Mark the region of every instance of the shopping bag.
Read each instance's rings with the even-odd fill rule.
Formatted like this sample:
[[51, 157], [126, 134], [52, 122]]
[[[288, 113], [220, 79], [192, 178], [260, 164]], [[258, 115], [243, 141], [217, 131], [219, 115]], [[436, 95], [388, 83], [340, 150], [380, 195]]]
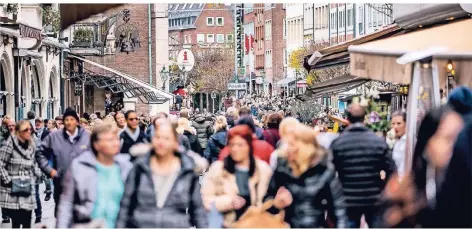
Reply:
[[267, 210], [273, 206], [273, 200], [269, 200], [264, 203], [261, 207], [251, 206], [248, 209], [239, 219], [239, 220], [233, 223], [229, 228], [290, 228], [289, 224], [284, 221], [285, 215], [284, 209], [280, 211], [277, 215], [270, 214]]
[[211, 206], [210, 213], [209, 211], [208, 218], [209, 228], [222, 228], [224, 220], [224, 218], [223, 214], [218, 211], [214, 202], [213, 202]]

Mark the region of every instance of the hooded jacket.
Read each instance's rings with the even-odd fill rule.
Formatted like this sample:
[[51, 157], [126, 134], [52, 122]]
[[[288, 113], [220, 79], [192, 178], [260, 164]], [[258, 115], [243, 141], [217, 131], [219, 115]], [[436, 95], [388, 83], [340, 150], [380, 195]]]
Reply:
[[208, 140], [210, 136], [212, 133], [212, 126], [211, 122], [206, 119], [203, 115], [199, 114], [195, 119], [192, 125], [194, 127], [195, 127], [197, 133], [198, 139], [202, 148], [205, 149], [207, 146]]
[[[151, 157], [154, 152], [150, 151], [143, 157], [138, 158], [130, 172], [125, 184], [125, 188], [117, 221], [116, 228], [188, 228], [195, 226], [198, 228], [207, 228], [208, 226], [206, 211], [203, 205], [200, 190], [199, 178], [196, 163], [181, 147], [175, 154], [181, 160], [181, 168], [162, 209], [157, 207], [156, 198], [156, 194], [150, 164]], [[188, 208], [188, 214], [185, 213]]]
[[207, 148], [205, 149], [204, 153], [204, 157], [211, 163], [218, 160], [218, 157], [222, 149], [226, 146], [227, 142], [227, 130], [221, 130], [211, 136], [208, 142]]
[[[69, 228], [75, 224], [84, 223], [91, 221], [91, 216], [97, 196], [97, 174], [96, 166], [98, 162], [95, 155], [92, 152], [88, 151], [74, 159], [63, 180], [63, 191], [60, 198], [58, 215], [57, 218], [57, 228]], [[115, 162], [120, 168], [122, 178], [124, 183], [128, 174], [132, 167], [130, 160], [120, 160], [120, 157], [116, 157]]]

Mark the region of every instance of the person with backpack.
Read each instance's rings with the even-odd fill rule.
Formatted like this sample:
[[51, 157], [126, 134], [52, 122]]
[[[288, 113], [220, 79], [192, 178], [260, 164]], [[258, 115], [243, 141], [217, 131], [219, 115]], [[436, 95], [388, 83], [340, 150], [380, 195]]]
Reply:
[[210, 136], [207, 147], [204, 152], [204, 157], [211, 163], [218, 160], [218, 157], [221, 150], [226, 146], [227, 140], [227, 128], [228, 126], [226, 118], [223, 116], [218, 116], [216, 119], [214, 126], [215, 133], [214, 134]]
[[277, 113], [273, 113], [268, 116], [267, 125], [268, 129], [264, 130], [263, 132], [264, 140], [266, 141], [270, 144], [275, 148], [277, 148], [277, 143], [278, 143], [280, 139], [279, 130], [279, 126], [283, 117], [279, 114]]
[[203, 206], [200, 190], [199, 177], [199, 172], [194, 159], [190, 156], [191, 152], [184, 148], [179, 146], [177, 130], [177, 124], [168, 121], [162, 123], [155, 129], [155, 133], [152, 140], [152, 148], [143, 156], [136, 159], [133, 167], [130, 172], [126, 181], [124, 192], [121, 202], [120, 209], [115, 227], [118, 228], [189, 228], [194, 226], [197, 228], [208, 228], [208, 221], [205, 208]]

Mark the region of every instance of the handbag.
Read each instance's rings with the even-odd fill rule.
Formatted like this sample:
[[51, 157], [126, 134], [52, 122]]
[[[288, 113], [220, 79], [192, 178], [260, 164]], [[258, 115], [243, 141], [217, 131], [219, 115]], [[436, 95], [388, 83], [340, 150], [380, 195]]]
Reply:
[[17, 177], [19, 178], [12, 178], [11, 181], [12, 185], [11, 192], [12, 195], [23, 196], [30, 196], [32, 193], [32, 183], [31, 178], [23, 178]]
[[244, 214], [240, 217], [238, 221], [234, 222], [229, 228], [290, 228], [290, 225], [284, 221], [285, 215], [284, 210], [280, 210], [278, 214], [274, 215], [266, 211], [273, 206], [273, 200], [268, 200], [260, 207], [254, 206], [250, 206]]

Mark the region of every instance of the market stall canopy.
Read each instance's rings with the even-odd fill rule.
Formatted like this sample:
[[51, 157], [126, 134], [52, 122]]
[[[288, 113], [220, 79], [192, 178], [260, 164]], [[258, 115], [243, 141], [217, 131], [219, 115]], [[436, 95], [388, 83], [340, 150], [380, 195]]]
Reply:
[[180, 95], [183, 96], [187, 95], [187, 94], [183, 88], [178, 88], [178, 89], [172, 92], [172, 94], [176, 95]]
[[322, 97], [320, 96], [336, 93], [352, 90], [351, 89], [358, 87], [367, 82], [371, 80], [359, 77], [356, 77], [349, 74], [345, 75], [340, 77], [333, 78], [320, 83], [315, 84], [315, 85], [306, 89], [310, 91], [308, 94], [312, 97]]
[[281, 80], [276, 83], [276, 86], [279, 87], [289, 87], [295, 85], [296, 78], [285, 78]]
[[402, 32], [402, 30], [397, 24], [392, 24], [376, 31], [372, 33], [362, 36], [352, 40], [335, 45], [319, 50], [308, 56], [304, 57], [304, 66], [307, 71], [318, 69], [349, 63], [349, 56], [348, 47], [351, 45], [356, 45], [383, 38], [398, 34]]
[[123, 4], [59, 4], [60, 9], [61, 31], [67, 28], [71, 25], [77, 22], [88, 18], [92, 16], [103, 12], [115, 7], [122, 5]]
[[[433, 55], [437, 62], [446, 62], [437, 65], [444, 64], [445, 67], [448, 59], [465, 59], [455, 63], [457, 69], [465, 68], [467, 66], [471, 66], [472, 54], [472, 43], [469, 38], [472, 37], [472, 19], [464, 19], [446, 24], [400, 35], [359, 45], [354, 45], [349, 47], [350, 57], [350, 69], [352, 75], [359, 77], [367, 78], [380, 81], [403, 84], [409, 84], [411, 76], [412, 66], [409, 64], [401, 65], [396, 62], [397, 58], [407, 53], [429, 49], [433, 47], [443, 47], [447, 51]], [[471, 74], [472, 71], [464, 69], [461, 74]], [[445, 71], [445, 68], [439, 68], [438, 71]]]

